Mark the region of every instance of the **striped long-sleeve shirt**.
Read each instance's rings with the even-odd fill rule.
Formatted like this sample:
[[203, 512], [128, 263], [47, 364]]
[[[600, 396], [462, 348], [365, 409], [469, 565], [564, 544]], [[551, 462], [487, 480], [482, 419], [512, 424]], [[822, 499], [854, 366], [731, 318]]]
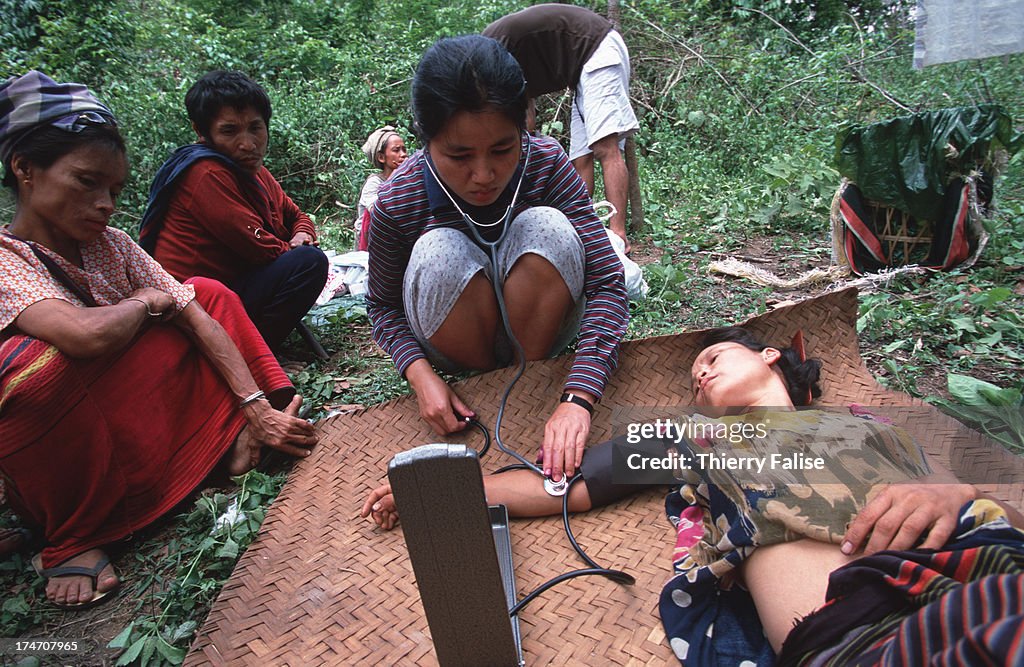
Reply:
[[[585, 186], [558, 143], [551, 139], [528, 137], [531, 148], [523, 183], [512, 217], [529, 207], [548, 206], [561, 210], [573, 225], [583, 244], [585, 256], [584, 292], [587, 300], [580, 329], [576, 355], [565, 386], [566, 391], [581, 390], [600, 397], [607, 381], [617, 364], [619, 345], [628, 324], [628, 306], [622, 265], [612, 247], [602, 224], [595, 214]], [[465, 222], [447, 198], [427, 186], [430, 176], [425, 165], [426, 156], [421, 151], [410, 157], [381, 188], [371, 215], [369, 251], [368, 315], [372, 323], [374, 340], [391, 356], [399, 373], [404, 375], [409, 365], [425, 355], [413, 334], [405, 316], [402, 297], [403, 278], [413, 246], [420, 236], [434, 228], [451, 227], [470, 235]]]

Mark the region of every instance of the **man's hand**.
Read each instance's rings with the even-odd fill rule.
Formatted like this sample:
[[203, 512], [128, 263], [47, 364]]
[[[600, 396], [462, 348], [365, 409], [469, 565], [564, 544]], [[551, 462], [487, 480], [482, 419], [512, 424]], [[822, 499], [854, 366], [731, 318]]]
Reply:
[[292, 249], [302, 245], [311, 245], [318, 246], [318, 242], [314, 240], [312, 236], [305, 232], [298, 232], [293, 236], [289, 242], [289, 245]]
[[916, 547], [921, 536], [927, 534], [927, 538], [920, 544], [921, 548], [937, 549], [943, 546], [957, 525], [959, 511], [963, 504], [977, 497], [977, 491], [972, 485], [917, 482], [890, 485], [868, 502], [847, 529], [841, 549], [844, 554], [852, 555], [867, 541], [864, 551], [866, 556], [882, 550], [904, 550]]

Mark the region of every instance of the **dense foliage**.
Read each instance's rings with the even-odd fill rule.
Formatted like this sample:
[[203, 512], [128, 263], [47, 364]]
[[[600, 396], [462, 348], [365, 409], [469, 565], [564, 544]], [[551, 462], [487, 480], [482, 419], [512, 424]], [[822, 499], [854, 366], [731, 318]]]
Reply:
[[[909, 2], [830, 0], [802, 3], [737, 0], [636, 0], [621, 7], [622, 28], [633, 55], [633, 91], [644, 127], [637, 137], [648, 213], [656, 233], [669, 221], [688, 221], [681, 229], [685, 236], [700, 237], [734, 227], [771, 231], [793, 224], [818, 226], [837, 178], [831, 166], [835, 132], [848, 123], [871, 121], [910, 109], [999, 101], [1016, 117], [1023, 116], [1020, 58], [959, 63], [916, 72], [909, 67], [912, 33]], [[513, 0], [488, 0], [484, 3], [413, 0], [334, 2], [327, 0], [100, 0], [90, 3], [0, 0], [0, 66], [7, 75], [35, 66], [57, 78], [85, 81], [109, 101], [123, 122], [132, 152], [134, 176], [123, 200], [121, 226], [131, 230], [144, 205], [149, 179], [172, 148], [192, 139], [182, 102], [185, 89], [202, 73], [213, 68], [241, 68], [268, 87], [275, 104], [269, 165], [295, 199], [321, 223], [344, 220], [368, 169], [357, 149], [370, 130], [387, 121], [409, 130], [408, 85], [418, 55], [438, 36], [477, 31], [491, 20], [524, 4]], [[559, 137], [567, 126], [565, 96], [553, 96], [541, 108], [547, 130]]]
[[[913, 110], [986, 102], [1001, 103], [1019, 123], [1024, 117], [1024, 55], [912, 69], [913, 28], [911, 0], [764, 0], [625, 0], [620, 3], [622, 30], [633, 59], [632, 93], [642, 126], [636, 138], [647, 225], [639, 240], [659, 259], [645, 268], [652, 297], [634, 308], [630, 335], [638, 336], [735, 321], [763, 310], [769, 291], [738, 280], [723, 287], [705, 271], [712, 252], [738, 252], [758, 240], [781, 256], [818, 267], [828, 263], [829, 205], [839, 179], [833, 165], [836, 133], [851, 123], [865, 123]], [[316, 217], [327, 248], [347, 249], [355, 198], [370, 168], [358, 149], [369, 132], [386, 122], [403, 128], [411, 140], [408, 88], [417, 58], [436, 37], [478, 31], [492, 20], [529, 3], [520, 0], [94, 0], [90, 3], [55, 0], [0, 0], [0, 77], [38, 68], [57, 79], [87, 82], [117, 113], [127, 136], [133, 170], [116, 224], [134, 233], [154, 172], [175, 146], [194, 140], [183, 107], [184, 92], [199, 75], [213, 68], [240, 68], [265, 85], [274, 103], [268, 166], [302, 208]], [[869, 364], [889, 385], [922, 395], [917, 378], [949, 371], [952, 397], [1020, 408], [1024, 250], [1024, 154], [1016, 155], [997, 184], [991, 244], [975, 269], [937, 276], [925, 285], [899, 283], [862, 299], [860, 330]], [[178, 662], [234, 554], [255, 529], [206, 537], [208, 524], [189, 537], [188, 526], [200, 519], [198, 510], [185, 519], [181, 540], [193, 549], [160, 572], [181, 571], [159, 595], [160, 617], [141, 617], [114, 641], [128, 657]], [[295, 378], [303, 392], [321, 404], [369, 402], [392, 396], [403, 387], [386, 361], [359, 353], [368, 338], [363, 314], [343, 317], [321, 333], [338, 356], [329, 367], [309, 367]], [[26, 594], [9, 598], [0, 611], [0, 634], [18, 634], [40, 621], [39, 605], [29, 606]], [[540, 102], [540, 116], [544, 130], [567, 141], [568, 96], [553, 94]], [[977, 419], [988, 428], [1024, 432], [1019, 420], [1008, 427], [988, 411]], [[979, 373], [1004, 388], [966, 386], [962, 374]], [[261, 485], [242, 492], [243, 504], [273, 495]], [[10, 219], [11, 201], [0, 197], [0, 217]]]

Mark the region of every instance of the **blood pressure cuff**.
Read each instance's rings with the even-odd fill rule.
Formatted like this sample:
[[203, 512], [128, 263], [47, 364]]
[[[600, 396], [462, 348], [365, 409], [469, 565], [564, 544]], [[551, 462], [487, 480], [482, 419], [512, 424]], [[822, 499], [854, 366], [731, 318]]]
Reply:
[[[646, 440], [636, 443], [631, 443], [626, 435], [622, 435], [588, 448], [583, 455], [580, 471], [586, 484], [593, 507], [601, 507], [638, 492], [652, 486], [664, 486], [664, 482], [654, 482], [630, 475], [625, 472], [629, 469], [626, 463], [632, 453], [644, 458], [650, 458], [652, 449], [662, 449], [674, 446], [669, 441], [663, 444], [661, 440]], [[629, 479], [631, 483], [622, 483], [623, 479]]]

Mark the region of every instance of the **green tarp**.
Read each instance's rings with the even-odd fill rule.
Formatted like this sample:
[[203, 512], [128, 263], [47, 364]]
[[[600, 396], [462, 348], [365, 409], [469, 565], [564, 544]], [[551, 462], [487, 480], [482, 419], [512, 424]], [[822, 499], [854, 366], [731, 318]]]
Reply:
[[[934, 220], [940, 217], [945, 186], [955, 173], [966, 174], [983, 163], [990, 150], [999, 146], [1014, 154], [1024, 143], [1024, 136], [1014, 132], [1012, 118], [1000, 107], [992, 104], [917, 113], [862, 127], [853, 127], [837, 136], [837, 168], [841, 174], [857, 184], [864, 196], [879, 203], [902, 210], [919, 219]], [[948, 145], [956, 148], [955, 158], [948, 155]]]

